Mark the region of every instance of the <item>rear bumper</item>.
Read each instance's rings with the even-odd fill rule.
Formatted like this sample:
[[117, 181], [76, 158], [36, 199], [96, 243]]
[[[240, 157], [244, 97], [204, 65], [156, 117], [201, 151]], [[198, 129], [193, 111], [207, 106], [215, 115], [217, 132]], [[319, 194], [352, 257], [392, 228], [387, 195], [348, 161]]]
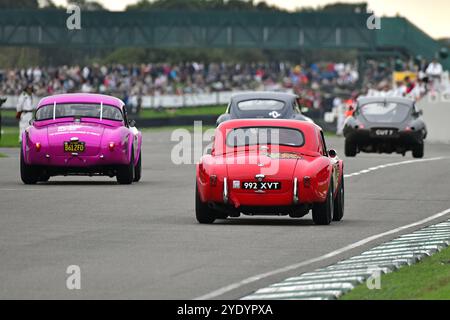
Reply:
[[299, 218], [307, 215], [312, 207], [312, 204], [284, 205], [286, 206], [256, 206], [258, 205], [252, 206], [247, 205], [236, 207], [232, 205], [212, 202], [208, 204], [214, 210], [232, 217], [238, 217], [241, 213], [247, 215], [255, 216], [259, 215], [264, 216], [271, 216], [288, 215], [292, 217]]
[[29, 150], [26, 154], [25, 162], [30, 165], [35, 165], [39, 166], [52, 167], [80, 168], [98, 167], [116, 165], [124, 165], [129, 162], [128, 155], [122, 152], [106, 152], [91, 156], [75, 155], [69, 154], [62, 156], [55, 156], [42, 150], [38, 152]]
[[403, 147], [409, 149], [414, 145], [423, 143], [424, 135], [422, 131], [399, 131], [395, 136], [389, 137], [382, 137], [374, 136], [371, 132], [371, 130], [365, 129], [360, 129], [345, 133], [345, 138], [361, 147], [372, 145], [390, 145], [394, 147]]
[[117, 170], [119, 166], [117, 165], [98, 165], [96, 166], [78, 167], [72, 166], [74, 167], [60, 166], [36, 166], [43, 172], [49, 176], [62, 176], [60, 175], [67, 176], [106, 176], [113, 177], [117, 175]]
[[232, 192], [229, 197], [229, 202], [237, 207], [246, 206], [289, 206], [294, 204], [292, 192], [274, 193], [234, 193]]
[[314, 203], [323, 203], [326, 199], [328, 186], [322, 186], [323, 192], [320, 191], [317, 178], [311, 180], [312, 185], [308, 187], [304, 186], [301, 179], [295, 178], [291, 183], [293, 184], [292, 188], [287, 188], [283, 191], [267, 191], [263, 192], [257, 191], [245, 191], [233, 189], [228, 180], [219, 179], [216, 185], [212, 187], [208, 183], [204, 183], [197, 177], [197, 184], [200, 195], [201, 202], [232, 208], [239, 209], [247, 207], [255, 208], [259, 208], [258, 211], [265, 211], [265, 208], [269, 208], [267, 211], [272, 212], [270, 208], [282, 208], [282, 207], [293, 208], [306, 205], [311, 205]]

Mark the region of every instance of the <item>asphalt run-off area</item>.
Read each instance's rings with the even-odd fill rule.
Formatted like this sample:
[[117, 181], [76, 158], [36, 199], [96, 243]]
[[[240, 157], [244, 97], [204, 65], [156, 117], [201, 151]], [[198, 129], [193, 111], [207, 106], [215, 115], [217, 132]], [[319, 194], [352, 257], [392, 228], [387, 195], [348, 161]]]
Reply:
[[[45, 184], [26, 186], [20, 183], [18, 149], [0, 149], [8, 157], [0, 159], [0, 298], [127, 299], [193, 299], [201, 297], [212, 298], [239, 299], [259, 289], [293, 276], [327, 266], [358, 254], [384, 242], [421, 227], [447, 220], [449, 215], [443, 215], [419, 225], [413, 224], [450, 208], [450, 186], [448, 179], [450, 172], [450, 148], [444, 144], [427, 143], [424, 160], [413, 161], [412, 156], [359, 154], [356, 158], [348, 159], [343, 156], [343, 138], [331, 137], [327, 139], [330, 148], [335, 148], [345, 161], [346, 185], [346, 209], [344, 221], [326, 226], [314, 226], [310, 215], [300, 219], [277, 217], [244, 217], [219, 221], [212, 225], [197, 224], [194, 211], [195, 165], [174, 165], [171, 160], [171, 150], [177, 142], [171, 141], [171, 130], [144, 132], [143, 157], [143, 180], [131, 186], [117, 186], [115, 179], [100, 177], [58, 177]], [[67, 290], [67, 268], [72, 265], [80, 266], [81, 290]], [[411, 228], [401, 228], [412, 223]]]

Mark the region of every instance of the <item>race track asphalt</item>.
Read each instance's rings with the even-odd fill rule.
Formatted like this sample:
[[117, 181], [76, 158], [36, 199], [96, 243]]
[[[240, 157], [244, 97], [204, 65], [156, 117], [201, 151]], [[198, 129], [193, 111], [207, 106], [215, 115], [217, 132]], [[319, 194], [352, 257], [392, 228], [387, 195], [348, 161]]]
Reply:
[[[323, 255], [367, 237], [417, 221], [450, 208], [450, 148], [445, 145], [426, 145], [426, 157], [449, 157], [436, 161], [414, 163], [385, 168], [349, 178], [346, 182], [346, 213], [343, 221], [329, 226], [314, 226], [309, 215], [301, 219], [248, 217], [221, 221], [213, 225], [198, 225], [194, 215], [194, 185], [195, 167], [191, 165], [175, 166], [171, 161], [170, 154], [175, 142], [170, 142], [170, 131], [144, 133], [143, 162], [143, 178], [140, 183], [129, 186], [119, 186], [110, 178], [59, 177], [51, 179], [49, 183], [26, 187], [19, 180], [18, 150], [0, 150], [8, 154], [9, 158], [0, 158], [0, 299], [192, 299], [246, 278]], [[392, 235], [327, 260], [248, 284], [226, 293], [218, 298], [238, 299], [257, 289], [300, 273], [330, 264], [363, 251], [396, 235]], [[413, 159], [410, 153], [404, 158], [398, 155], [373, 155], [363, 154], [354, 159], [345, 159], [345, 173], [351, 173], [379, 165]], [[77, 264], [81, 269], [81, 290], [67, 290], [66, 285], [66, 267]], [[338, 154], [343, 155], [343, 138], [328, 138], [328, 146], [338, 149]]]

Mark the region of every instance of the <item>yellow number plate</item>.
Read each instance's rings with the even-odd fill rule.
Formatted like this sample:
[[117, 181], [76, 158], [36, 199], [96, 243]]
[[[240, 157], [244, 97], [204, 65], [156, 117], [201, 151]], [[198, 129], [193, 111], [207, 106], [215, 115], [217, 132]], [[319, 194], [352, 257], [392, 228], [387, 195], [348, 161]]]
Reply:
[[69, 142], [64, 142], [64, 152], [71, 152], [80, 153], [85, 151], [85, 142], [71, 141]]

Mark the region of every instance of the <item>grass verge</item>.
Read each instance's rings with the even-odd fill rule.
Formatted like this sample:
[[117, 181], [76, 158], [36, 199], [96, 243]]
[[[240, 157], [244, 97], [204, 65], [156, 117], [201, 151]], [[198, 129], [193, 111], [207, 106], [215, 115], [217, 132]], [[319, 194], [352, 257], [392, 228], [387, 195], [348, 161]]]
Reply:
[[0, 141], [0, 147], [19, 147], [19, 143], [18, 139], [19, 133], [19, 128], [13, 127], [3, 127], [1, 136]]
[[[156, 127], [142, 128], [138, 128], [143, 132], [153, 132], [168, 131], [172, 131], [178, 129], [185, 129], [190, 132], [194, 132], [194, 127], [193, 125], [191, 126], [168, 126]], [[207, 130], [216, 128], [214, 127], [216, 126], [203, 125], [202, 127], [202, 131], [204, 132]]]
[[[166, 118], [170, 118], [180, 116], [198, 116], [211, 115], [218, 116], [224, 113], [226, 109], [226, 105], [211, 105], [209, 106], [188, 107], [178, 108], [165, 108], [161, 110], [155, 109], [144, 109], [139, 113], [139, 118], [143, 119]], [[2, 118], [15, 118], [16, 112], [12, 110], [2, 110]]]
[[15, 118], [16, 116], [16, 111], [14, 110], [1, 110], [1, 114], [3, 118]]
[[414, 265], [402, 268], [395, 272], [381, 276], [381, 290], [369, 290], [365, 283], [359, 286], [341, 298], [343, 300], [450, 300], [450, 247], [438, 253], [421, 261]]
[[226, 109], [226, 105], [214, 105], [212, 106], [186, 107], [184, 108], [166, 108], [162, 110], [152, 109], [143, 109], [138, 117], [145, 119], [152, 118], [168, 118], [180, 116], [194, 116], [213, 115], [218, 116], [224, 113]]

